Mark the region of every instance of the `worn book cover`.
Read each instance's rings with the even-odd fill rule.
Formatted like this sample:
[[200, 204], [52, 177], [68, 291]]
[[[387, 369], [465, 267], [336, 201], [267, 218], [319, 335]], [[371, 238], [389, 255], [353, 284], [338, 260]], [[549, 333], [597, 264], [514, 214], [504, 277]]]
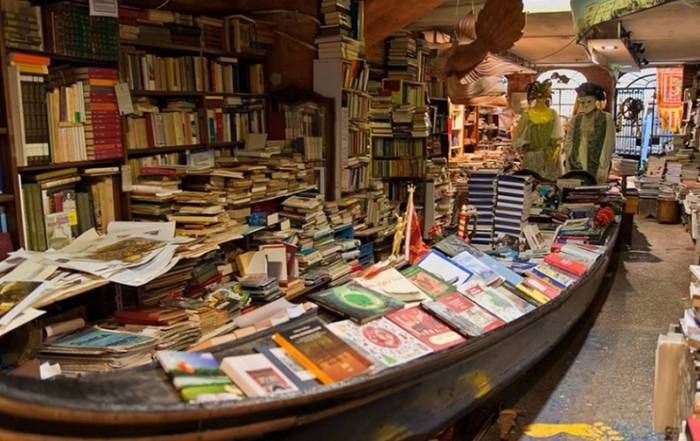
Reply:
[[376, 361], [388, 367], [400, 365], [421, 357], [433, 352], [431, 348], [405, 331], [395, 324], [385, 318], [381, 318], [363, 325], [358, 325], [350, 320], [346, 320], [329, 324], [328, 328], [349, 344], [357, 347], [370, 356]]
[[301, 325], [290, 330], [280, 331], [273, 336], [273, 341], [283, 348], [300, 364], [311, 372], [324, 384], [331, 384], [365, 374], [372, 366], [372, 362], [342, 340], [329, 330], [318, 320], [314, 320], [306, 324]]
[[444, 350], [462, 343], [466, 341], [463, 337], [432, 316], [419, 306], [410, 307], [389, 314], [387, 318], [430, 347], [436, 352]]
[[402, 274], [415, 285], [419, 287], [425, 293], [434, 300], [442, 296], [456, 291], [456, 287], [448, 283], [439, 277], [416, 266], [406, 268], [402, 272]]
[[453, 292], [433, 302], [424, 303], [422, 306], [442, 320], [464, 335], [470, 337], [477, 337], [487, 332], [504, 325], [504, 322], [489, 313], [476, 304], [457, 292]]
[[351, 283], [346, 285], [336, 287], [317, 293], [312, 294], [310, 298], [321, 306], [343, 316], [348, 317], [359, 323], [363, 323], [404, 307], [404, 303], [363, 287], [355, 283]]

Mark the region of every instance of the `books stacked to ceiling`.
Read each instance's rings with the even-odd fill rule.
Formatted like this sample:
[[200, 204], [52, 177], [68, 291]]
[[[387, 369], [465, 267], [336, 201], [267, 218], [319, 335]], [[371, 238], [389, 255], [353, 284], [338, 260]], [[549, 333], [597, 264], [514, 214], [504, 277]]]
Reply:
[[418, 73], [417, 42], [411, 31], [402, 31], [392, 35], [387, 40], [387, 77], [391, 79], [402, 79], [416, 81]]
[[41, 26], [41, 10], [39, 6], [32, 6], [29, 1], [21, 0], [3, 0], [0, 4], [0, 8], [2, 12], [2, 20], [4, 41], [6, 46], [11, 48], [38, 51], [43, 51], [43, 38]]
[[472, 241], [475, 245], [488, 248], [493, 243], [494, 235], [494, 214], [497, 189], [497, 181], [498, 177], [501, 173], [501, 169], [487, 169], [483, 170], [473, 171], [469, 174], [468, 188], [469, 196], [468, 204], [474, 206], [477, 212], [477, 227]]
[[433, 180], [435, 187], [434, 193], [435, 199], [435, 212], [434, 225], [445, 227], [451, 225], [455, 201], [455, 188], [450, 179], [450, 175], [448, 171], [448, 163], [447, 158], [434, 158], [428, 161], [427, 172], [427, 178]]
[[528, 176], [500, 175], [497, 180], [497, 199], [495, 211], [494, 226], [494, 230], [497, 238], [504, 236], [511, 236], [518, 238], [522, 235], [524, 227], [529, 216], [531, 204], [532, 178]]
[[637, 173], [639, 166], [639, 161], [625, 158], [617, 156], [614, 156], [612, 160], [611, 172], [616, 175], [622, 177], [629, 176], [633, 176]]

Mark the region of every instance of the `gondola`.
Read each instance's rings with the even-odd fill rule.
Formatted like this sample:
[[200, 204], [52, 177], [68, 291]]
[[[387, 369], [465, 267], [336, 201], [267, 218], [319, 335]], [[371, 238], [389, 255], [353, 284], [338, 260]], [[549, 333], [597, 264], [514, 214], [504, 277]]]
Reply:
[[[508, 325], [459, 346], [371, 376], [361, 377], [336, 385], [318, 387], [304, 394], [208, 405], [193, 405], [182, 402], [164, 372], [154, 363], [139, 368], [82, 378], [43, 381], [3, 375], [0, 379], [0, 439], [12, 441], [57, 440], [123, 440], [138, 439], [160, 441], [259, 439], [282, 440], [387, 440], [422, 439], [431, 435], [509, 385], [553, 349], [584, 314], [598, 292], [612, 258], [613, 249], [618, 235], [618, 225], [613, 225], [608, 236], [606, 252], [578, 282], [556, 299]], [[270, 338], [271, 331], [212, 351], [219, 357], [249, 353], [258, 341]]]

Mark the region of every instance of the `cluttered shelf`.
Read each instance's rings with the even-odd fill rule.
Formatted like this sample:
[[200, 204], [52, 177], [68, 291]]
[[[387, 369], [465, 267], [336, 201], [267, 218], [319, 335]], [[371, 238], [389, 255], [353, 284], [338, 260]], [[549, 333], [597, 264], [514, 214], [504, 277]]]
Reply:
[[9, 52], [18, 52], [50, 58], [52, 61], [57, 62], [80, 65], [105, 66], [115, 66], [119, 63], [117, 59], [110, 60], [104, 60], [88, 57], [76, 56], [51, 52], [41, 50], [25, 48], [19, 49], [9, 47], [5, 49]]
[[45, 164], [21, 166], [17, 168], [20, 173], [25, 173], [42, 171], [55, 170], [66, 168], [73, 168], [77, 167], [79, 168], [101, 166], [120, 164], [122, 158], [115, 158], [113, 159], [94, 160], [80, 161], [64, 162]]
[[187, 45], [171, 43], [156, 43], [141, 41], [124, 39], [120, 39], [120, 44], [123, 46], [131, 46], [162, 51], [185, 52], [183, 53], [199, 54], [235, 58], [245, 60], [265, 60], [265, 54], [242, 53], [234, 52], [229, 52], [224, 50], [204, 47], [191, 46]]
[[226, 142], [224, 143], [207, 143], [203, 144], [181, 145], [156, 147], [140, 149], [131, 149], [127, 150], [127, 156], [130, 158], [162, 154], [178, 152], [186, 152], [192, 150], [199, 150], [213, 148], [233, 148], [241, 145], [241, 142]]
[[194, 97], [198, 98], [213, 97], [231, 97], [254, 98], [265, 98], [269, 95], [263, 93], [231, 92], [207, 91], [178, 91], [156, 90], [131, 90], [130, 92], [132, 96], [155, 97]]

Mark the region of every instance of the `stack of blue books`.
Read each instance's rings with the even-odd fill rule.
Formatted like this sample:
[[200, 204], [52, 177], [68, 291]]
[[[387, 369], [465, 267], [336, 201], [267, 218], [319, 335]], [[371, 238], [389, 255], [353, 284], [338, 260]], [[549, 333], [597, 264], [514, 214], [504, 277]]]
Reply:
[[497, 196], [494, 220], [496, 238], [500, 238], [505, 235], [520, 237], [524, 226], [529, 215], [532, 198], [532, 178], [528, 176], [503, 175], [498, 177], [497, 186]]
[[477, 211], [477, 223], [476, 232], [472, 238], [472, 243], [477, 246], [482, 247], [490, 247], [494, 239], [494, 213], [496, 197], [496, 185], [498, 176], [503, 172], [499, 169], [487, 169], [470, 172], [468, 187], [469, 189], [469, 204], [475, 207]]

